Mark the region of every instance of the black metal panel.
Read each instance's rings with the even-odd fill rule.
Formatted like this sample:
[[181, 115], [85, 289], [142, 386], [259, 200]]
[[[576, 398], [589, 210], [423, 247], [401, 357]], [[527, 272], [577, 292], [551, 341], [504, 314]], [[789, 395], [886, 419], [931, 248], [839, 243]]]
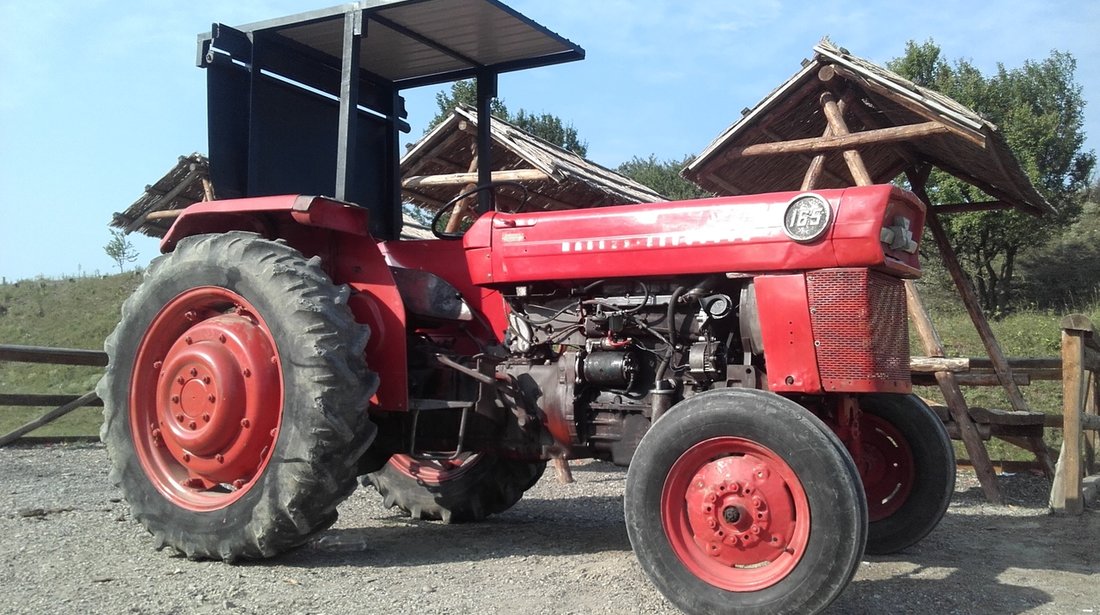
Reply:
[[[207, 68], [208, 128], [208, 148], [210, 164], [210, 176], [218, 198], [239, 198], [247, 195], [248, 175], [249, 106], [250, 94], [249, 72], [246, 68], [233, 62], [229, 56], [219, 53], [210, 53], [204, 58]], [[215, 44], [231, 39], [247, 38], [241, 33], [217, 24], [213, 30], [225, 35], [215, 39]]]

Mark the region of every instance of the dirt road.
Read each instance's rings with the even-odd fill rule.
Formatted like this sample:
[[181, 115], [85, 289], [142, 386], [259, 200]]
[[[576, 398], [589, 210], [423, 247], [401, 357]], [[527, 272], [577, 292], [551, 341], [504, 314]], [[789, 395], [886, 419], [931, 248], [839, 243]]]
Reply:
[[[414, 522], [380, 506], [380, 498], [371, 488], [360, 488], [341, 508], [341, 521], [307, 546], [271, 561], [231, 566], [216, 562], [195, 562], [153, 549], [150, 536], [132, 519], [120, 493], [108, 485], [106, 452], [98, 444], [0, 449], [0, 613], [308, 613], [312, 614], [381, 613], [611, 614], [676, 612], [651, 586], [632, 556], [622, 520], [623, 470], [599, 462], [574, 464], [575, 484], [558, 485], [549, 474], [513, 509], [482, 524], [449, 526], [430, 522]], [[958, 490], [945, 520], [925, 541], [897, 556], [866, 558], [854, 581], [829, 613], [997, 613], [1100, 614], [1100, 512], [1090, 511], [1080, 518], [1059, 518], [1046, 514], [1047, 481], [1026, 474], [1001, 479], [1011, 506], [984, 505], [973, 477], [961, 472]]]

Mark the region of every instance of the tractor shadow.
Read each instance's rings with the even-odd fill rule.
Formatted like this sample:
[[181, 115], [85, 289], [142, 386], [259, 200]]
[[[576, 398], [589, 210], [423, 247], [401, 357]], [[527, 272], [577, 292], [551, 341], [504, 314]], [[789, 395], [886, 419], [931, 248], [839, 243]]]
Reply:
[[512, 557], [580, 555], [585, 553], [620, 552], [628, 557], [631, 549], [622, 519], [622, 497], [606, 496], [542, 499], [536, 496], [523, 500], [510, 510], [480, 522], [448, 525], [437, 521], [413, 520], [394, 510], [388, 510], [364, 527], [328, 529], [302, 548], [286, 555], [283, 563], [291, 566], [314, 567], [336, 566], [387, 567], [506, 559]]

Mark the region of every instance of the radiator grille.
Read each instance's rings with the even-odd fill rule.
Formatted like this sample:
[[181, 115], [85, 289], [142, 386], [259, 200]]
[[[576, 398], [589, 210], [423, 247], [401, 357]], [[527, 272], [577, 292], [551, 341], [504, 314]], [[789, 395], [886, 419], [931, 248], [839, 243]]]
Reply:
[[910, 385], [908, 328], [904, 284], [897, 278], [863, 269], [835, 269], [807, 273], [807, 284], [818, 365], [823, 386], [826, 390], [856, 392], [892, 390], [907, 390]]

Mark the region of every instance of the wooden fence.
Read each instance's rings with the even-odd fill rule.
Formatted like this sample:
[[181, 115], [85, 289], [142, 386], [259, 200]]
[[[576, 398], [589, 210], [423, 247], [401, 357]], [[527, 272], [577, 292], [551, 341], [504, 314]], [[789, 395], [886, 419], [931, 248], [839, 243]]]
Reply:
[[[17, 440], [28, 433], [65, 415], [80, 407], [91, 406], [101, 406], [102, 402], [94, 391], [79, 396], [69, 395], [11, 394], [0, 393], [0, 406], [48, 407], [56, 406], [53, 410], [0, 437], [0, 446], [4, 446]], [[10, 345], [0, 345], [0, 361], [105, 367], [107, 363], [107, 355], [102, 351]]]
[[[1063, 422], [1063, 442], [1050, 497], [1050, 506], [1057, 513], [1078, 515], [1082, 513], [1086, 502], [1095, 490], [1098, 469], [1096, 457], [1100, 419], [1098, 412], [1100, 405], [1100, 342], [1096, 339], [1094, 325], [1084, 315], [1069, 315], [1062, 322]], [[1085, 490], [1086, 481], [1090, 488]]]

